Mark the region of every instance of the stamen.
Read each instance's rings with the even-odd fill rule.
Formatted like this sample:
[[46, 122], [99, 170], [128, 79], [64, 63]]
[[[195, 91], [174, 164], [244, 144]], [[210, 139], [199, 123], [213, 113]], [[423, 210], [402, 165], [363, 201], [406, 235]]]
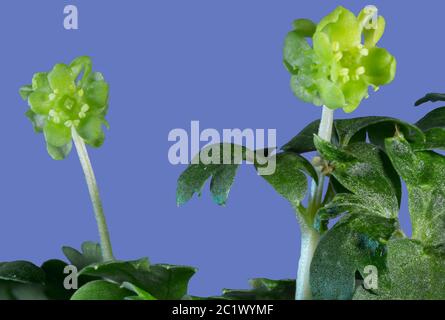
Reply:
[[49, 116], [51, 117], [55, 117], [57, 114], [55, 110], [53, 109], [52, 108], [49, 112]]
[[71, 120], [69, 120], [65, 122], [64, 125], [69, 128], [70, 127], [72, 127], [73, 123]]
[[335, 61], [338, 62], [343, 58], [343, 54], [341, 52], [337, 52], [334, 56]]
[[341, 70], [340, 68], [339, 75], [344, 76], [350, 75], [349, 74], [350, 70], [347, 68], [342, 68]]
[[336, 41], [332, 43], [332, 48], [334, 52], [336, 52], [340, 50], [340, 43]]
[[49, 100], [52, 101], [56, 98], [56, 95], [54, 93], [50, 93], [52, 94], [49, 94]]
[[363, 56], [368, 56], [369, 54], [369, 50], [367, 48], [363, 48], [360, 50], [360, 54]]
[[90, 108], [88, 104], [84, 104], [81, 108], [81, 112], [84, 113], [88, 112]]
[[86, 117], [86, 114], [85, 113], [81, 111], [81, 112], [78, 113], [79, 118], [82, 119]]
[[361, 75], [365, 74], [366, 70], [363, 66], [360, 67], [356, 69], [356, 74], [357, 76], [361, 76]]

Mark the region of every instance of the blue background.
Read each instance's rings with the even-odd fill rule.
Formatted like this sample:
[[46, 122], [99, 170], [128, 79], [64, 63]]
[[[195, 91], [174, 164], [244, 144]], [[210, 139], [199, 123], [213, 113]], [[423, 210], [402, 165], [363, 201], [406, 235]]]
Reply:
[[[98, 240], [94, 218], [81, 168], [75, 152], [64, 161], [52, 161], [46, 153], [43, 136], [34, 134], [31, 125], [24, 116], [27, 107], [18, 94], [19, 86], [30, 83], [33, 72], [49, 70], [56, 62], [68, 63], [78, 55], [91, 55], [95, 70], [103, 72], [111, 87], [109, 119], [111, 127], [103, 147], [90, 153], [101, 191], [116, 256], [121, 259], [133, 259], [148, 255], [151, 261], [192, 265], [200, 268], [191, 283], [191, 293], [199, 295], [217, 295], [223, 287], [244, 288], [251, 277], [291, 278], [295, 276], [299, 250], [299, 229], [290, 205], [257, 175], [251, 166], [241, 166], [226, 207], [218, 207], [211, 202], [207, 187], [202, 198], [179, 208], [175, 204], [176, 181], [185, 166], [172, 166], [167, 159], [169, 131], [175, 127], [189, 130], [190, 120], [200, 120], [202, 128], [277, 128], [278, 144], [283, 145], [310, 121], [319, 117], [320, 109], [297, 101], [289, 87], [289, 76], [282, 65], [282, 42], [295, 18], [306, 17], [317, 21], [341, 3], [356, 13], [369, 2], [365, 1], [272, 1], [236, 0], [78, 1], [15, 1], [0, 2], [1, 54], [0, 101], [1, 105], [0, 212], [0, 261], [25, 259], [40, 263], [49, 258], [62, 258], [60, 247], [65, 244], [78, 248], [83, 240]], [[387, 30], [380, 44], [398, 57], [397, 79], [362, 103], [354, 115], [389, 115], [414, 122], [427, 112], [426, 108], [413, 108], [413, 102], [428, 91], [445, 91], [442, 19], [445, 3], [441, 1], [374, 1], [387, 21]], [[66, 4], [76, 4], [79, 10], [80, 31], [66, 31], [63, 27], [63, 9]], [[406, 204], [401, 213], [404, 230], [410, 233]], [[339, 110], [335, 117], [349, 117]]]

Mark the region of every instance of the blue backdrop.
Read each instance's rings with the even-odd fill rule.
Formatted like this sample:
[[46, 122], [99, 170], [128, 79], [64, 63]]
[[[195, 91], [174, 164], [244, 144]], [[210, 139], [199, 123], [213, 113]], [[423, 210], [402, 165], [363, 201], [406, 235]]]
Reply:
[[[198, 266], [200, 270], [191, 282], [191, 293], [198, 295], [217, 295], [223, 287], [244, 288], [251, 277], [290, 278], [295, 277], [299, 248], [299, 229], [290, 205], [248, 166], [241, 166], [226, 208], [212, 204], [206, 187], [203, 197], [177, 209], [175, 202], [176, 181], [185, 166], [172, 166], [167, 159], [169, 131], [174, 128], [189, 128], [191, 120], [200, 120], [202, 128], [277, 128], [279, 146], [284, 144], [309, 122], [319, 117], [321, 109], [297, 101], [289, 87], [289, 75], [282, 65], [282, 42], [294, 18], [307, 17], [317, 21], [340, 4], [356, 12], [369, 3], [365, 1], [296, 1], [221, 0], [81, 1], [44, 0], [40, 1], [9, 0], [0, 3], [1, 52], [0, 57], [1, 124], [0, 193], [0, 261], [26, 259], [39, 263], [49, 258], [61, 258], [61, 245], [79, 246], [83, 240], [98, 240], [94, 218], [81, 168], [75, 152], [64, 161], [52, 161], [46, 153], [43, 137], [35, 134], [24, 114], [27, 106], [18, 95], [18, 87], [29, 82], [34, 72], [48, 70], [57, 62], [69, 62], [78, 55], [91, 55], [96, 70], [103, 72], [111, 87], [109, 121], [111, 126], [103, 148], [89, 151], [101, 190], [116, 256], [122, 260], [149, 256], [151, 261]], [[399, 60], [396, 80], [362, 103], [354, 115], [388, 115], [414, 121], [427, 112], [426, 108], [413, 108], [413, 102], [428, 91], [445, 91], [443, 48], [443, 31], [438, 22], [443, 20], [445, 1], [403, 1], [373, 1], [387, 21], [387, 30], [381, 42]], [[66, 4], [78, 5], [80, 30], [67, 32], [63, 27], [63, 9]], [[404, 204], [401, 214], [405, 232], [410, 233], [407, 208]], [[336, 117], [349, 117], [339, 110]]]

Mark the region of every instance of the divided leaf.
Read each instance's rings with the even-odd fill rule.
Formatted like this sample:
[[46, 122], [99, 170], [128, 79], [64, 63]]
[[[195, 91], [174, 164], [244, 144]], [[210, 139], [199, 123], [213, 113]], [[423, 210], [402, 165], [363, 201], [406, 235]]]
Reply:
[[413, 231], [412, 238], [420, 240], [423, 244], [433, 246], [445, 244], [445, 182], [443, 178], [445, 171], [445, 157], [432, 151], [414, 151], [408, 142], [401, 136], [397, 136], [386, 140], [386, 150], [395, 168], [407, 185], [409, 201], [409, 207]]
[[263, 278], [257, 278], [249, 280], [249, 282], [252, 289], [248, 290], [240, 290], [224, 289], [222, 298], [230, 300], [294, 300], [295, 296], [296, 285], [295, 280], [288, 279], [284, 280], [274, 280]]
[[79, 275], [85, 275], [101, 277], [115, 282], [121, 284], [128, 282], [144, 291], [159, 300], [182, 299], [187, 293], [188, 282], [195, 273], [196, 269], [191, 267], [183, 266], [178, 266], [163, 264], [149, 265], [147, 258], [135, 261], [125, 262], [118, 261], [101, 263], [89, 266], [80, 271]]
[[353, 298], [357, 300], [366, 300], [370, 299], [379, 300], [386, 300], [390, 299], [405, 300], [445, 299], [445, 287], [443, 281], [445, 274], [445, 257], [444, 253], [434, 248], [426, 247], [416, 240], [406, 239], [391, 239], [387, 245], [386, 270], [378, 273], [378, 288], [372, 292], [362, 287], [359, 287]]
[[91, 264], [101, 262], [103, 261], [100, 245], [96, 243], [88, 241], [82, 244], [81, 249], [82, 253], [73, 248], [66, 246], [62, 248], [63, 253], [71, 263], [73, 265], [79, 270], [80, 270]]
[[277, 192], [288, 200], [295, 206], [304, 198], [307, 188], [307, 179], [304, 172], [317, 179], [316, 172], [310, 163], [304, 158], [297, 154], [287, 152], [268, 156], [268, 150], [259, 150], [254, 152], [242, 146], [230, 144], [216, 144], [203, 149], [200, 153], [181, 175], [178, 180], [177, 191], [177, 201], [178, 205], [182, 205], [191, 199], [196, 192], [200, 196], [201, 191], [207, 180], [211, 178], [210, 189], [214, 200], [217, 204], [222, 205], [226, 203], [229, 192], [232, 185], [239, 165], [242, 161], [246, 161], [254, 163], [256, 169], [261, 176], [274, 187]]
[[318, 150], [325, 160], [329, 161], [329, 164], [332, 169], [332, 176], [345, 188], [352, 193], [337, 194], [332, 201], [319, 211], [316, 218], [316, 228], [323, 230], [323, 221], [333, 218], [345, 212], [361, 212], [380, 216], [386, 218], [397, 218], [399, 209], [399, 203], [401, 195], [401, 187], [400, 180], [382, 150], [373, 145], [364, 143], [355, 143], [341, 149], [315, 136], [314, 140]]
[[365, 214], [361, 212], [355, 212], [344, 217], [331, 229], [327, 233], [323, 235], [317, 248], [314, 255], [311, 266], [310, 281], [314, 299], [332, 299], [347, 300], [352, 298], [356, 288], [356, 272], [363, 276], [366, 266], [374, 266], [379, 270], [385, 270], [385, 243], [393, 234], [399, 228], [396, 219], [388, 219], [377, 215]]
[[[365, 142], [367, 134], [372, 142], [377, 145], [382, 146], [385, 138], [393, 136], [396, 130], [396, 126], [411, 140], [419, 143], [423, 143], [425, 138], [423, 132], [415, 126], [400, 120], [388, 117], [370, 116], [372, 117], [361, 117], [349, 119], [339, 119], [334, 121], [334, 125], [332, 143], [335, 145], [344, 146], [356, 142]], [[318, 133], [320, 120], [316, 120], [307, 126], [296, 136], [292, 140], [281, 148], [285, 151], [290, 151], [298, 153], [303, 153], [317, 151], [313, 141], [313, 135]]]

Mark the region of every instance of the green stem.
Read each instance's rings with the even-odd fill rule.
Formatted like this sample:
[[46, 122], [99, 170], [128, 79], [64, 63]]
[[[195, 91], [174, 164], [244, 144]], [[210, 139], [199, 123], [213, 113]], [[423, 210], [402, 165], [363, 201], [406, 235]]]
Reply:
[[106, 261], [114, 260], [110, 239], [102, 204], [100, 197], [97, 183], [84, 141], [78, 134], [73, 126], [72, 132], [72, 136], [86, 180], [90, 196], [93, 206], [96, 220], [100, 237], [102, 256], [105, 262]]
[[[314, 181], [312, 181], [311, 192], [309, 199], [306, 215], [306, 219], [300, 219], [301, 238], [300, 257], [298, 267], [296, 290], [296, 300], [308, 300], [312, 299], [312, 295], [310, 285], [310, 268], [312, 259], [320, 238], [320, 234], [313, 228], [313, 220], [316, 213], [322, 204], [323, 190], [325, 177], [319, 169], [318, 172], [318, 184]], [[320, 138], [327, 141], [331, 141], [333, 124], [333, 119], [334, 111], [324, 106], [323, 108], [321, 120], [318, 134]]]

